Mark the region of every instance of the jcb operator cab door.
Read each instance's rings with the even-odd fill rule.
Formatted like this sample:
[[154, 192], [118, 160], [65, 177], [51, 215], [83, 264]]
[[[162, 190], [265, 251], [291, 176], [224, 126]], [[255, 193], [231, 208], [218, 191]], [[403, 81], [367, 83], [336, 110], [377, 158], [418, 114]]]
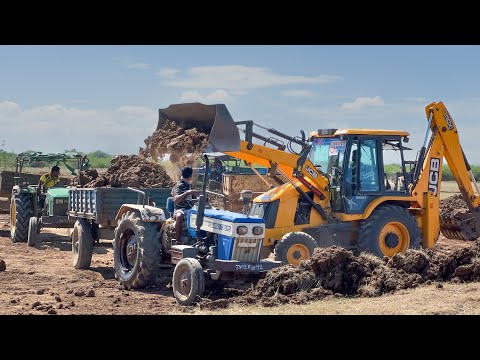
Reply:
[[[380, 196], [408, 196], [408, 185], [405, 181], [406, 177], [405, 170], [402, 141], [400, 136], [349, 136], [345, 163], [340, 190], [342, 201], [333, 210], [350, 214], [361, 214], [369, 203]], [[392, 165], [385, 166], [386, 162]]]

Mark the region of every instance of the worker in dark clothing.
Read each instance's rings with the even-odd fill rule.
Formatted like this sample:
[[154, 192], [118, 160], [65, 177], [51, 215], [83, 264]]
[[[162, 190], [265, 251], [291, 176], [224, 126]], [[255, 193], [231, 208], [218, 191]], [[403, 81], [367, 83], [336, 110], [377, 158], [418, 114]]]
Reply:
[[183, 222], [185, 219], [187, 209], [191, 209], [192, 205], [189, 200], [196, 198], [196, 193], [193, 189], [191, 184], [193, 171], [191, 167], [184, 167], [182, 170], [182, 177], [176, 184], [172, 190], [172, 194], [174, 202], [174, 217], [176, 221], [175, 230], [176, 236], [176, 240], [179, 242], [182, 236], [182, 230]]

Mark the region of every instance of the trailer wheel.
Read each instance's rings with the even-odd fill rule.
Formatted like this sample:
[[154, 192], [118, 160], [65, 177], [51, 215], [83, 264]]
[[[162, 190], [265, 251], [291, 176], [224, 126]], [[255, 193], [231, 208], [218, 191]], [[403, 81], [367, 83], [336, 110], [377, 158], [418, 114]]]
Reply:
[[173, 274], [173, 287], [174, 295], [178, 303], [182, 305], [190, 305], [198, 301], [203, 295], [205, 287], [205, 279], [203, 270], [199, 261], [193, 258], [184, 258], [177, 263]]
[[29, 221], [28, 236], [27, 245], [33, 247], [36, 243], [38, 238], [39, 230], [38, 221], [37, 217], [31, 217]]
[[302, 262], [300, 261], [307, 259], [312, 255], [314, 250], [317, 246], [317, 244], [311, 236], [303, 232], [291, 232], [284, 235], [280, 241], [275, 245], [275, 260], [280, 261], [286, 264], [297, 266]]
[[114, 266], [117, 279], [126, 289], [130, 289], [143, 288], [148, 285], [154, 283], [158, 275], [160, 259], [161, 242], [158, 223], [153, 223], [143, 222], [140, 216], [136, 212], [129, 211], [124, 214], [119, 222], [115, 231], [115, 238], [113, 243], [114, 249]]
[[93, 249], [93, 240], [91, 224], [87, 220], [82, 218], [77, 220], [74, 225], [71, 237], [72, 243], [72, 248], [73, 258], [72, 262], [74, 267], [77, 269], [87, 269], [90, 267]]
[[388, 256], [390, 257], [398, 253], [404, 252], [410, 248], [418, 248], [420, 241], [420, 232], [417, 224], [413, 216], [405, 208], [395, 205], [388, 204], [377, 207], [369, 217], [361, 223], [357, 243], [357, 247], [359, 251], [366, 251], [374, 254], [380, 257]]
[[26, 193], [21, 193], [16, 196], [12, 195], [11, 199], [10, 210], [10, 232], [11, 238], [13, 242], [26, 242], [28, 238], [29, 221], [31, 216], [31, 205], [30, 194]]

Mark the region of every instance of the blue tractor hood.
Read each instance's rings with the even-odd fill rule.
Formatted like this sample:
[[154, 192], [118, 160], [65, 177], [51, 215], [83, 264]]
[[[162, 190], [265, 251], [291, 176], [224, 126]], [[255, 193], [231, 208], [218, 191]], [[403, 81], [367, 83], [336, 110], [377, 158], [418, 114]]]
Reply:
[[[209, 209], [205, 209], [204, 216], [210, 218], [226, 221], [238, 223], [263, 223], [264, 221], [262, 218], [250, 217], [242, 214], [224, 210]], [[192, 209], [189, 211], [193, 214], [197, 214], [197, 209]]]

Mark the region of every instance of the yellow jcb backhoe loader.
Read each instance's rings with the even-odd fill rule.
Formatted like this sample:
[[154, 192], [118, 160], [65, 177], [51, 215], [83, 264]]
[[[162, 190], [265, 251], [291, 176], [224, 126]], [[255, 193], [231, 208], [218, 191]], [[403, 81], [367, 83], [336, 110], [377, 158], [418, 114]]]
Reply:
[[[227, 154], [254, 164], [269, 166], [272, 174], [281, 173], [281, 184], [254, 199], [249, 215], [265, 218], [264, 254], [274, 251], [275, 259], [296, 265], [311, 255], [315, 247], [334, 245], [373, 253], [379, 256], [390, 256], [416, 247], [433, 248], [441, 231], [448, 238], [473, 240], [480, 236], [479, 191], [460, 143], [457, 129], [452, 117], [442, 102], [433, 102], [424, 108], [429, 122], [425, 141], [414, 162], [403, 159], [409, 134], [405, 131], [368, 129], [322, 129], [312, 132], [309, 137], [294, 137], [255, 124], [251, 121], [233, 121], [225, 105], [179, 104], [160, 110], [159, 128], [167, 118], [188, 127], [199, 127], [210, 134], [207, 152]], [[440, 216], [439, 207], [442, 166], [445, 157], [469, 210]], [[395, 155], [401, 165], [401, 171], [395, 174], [395, 181], [387, 174], [384, 161]], [[265, 137], [253, 131], [255, 126], [277, 137]], [[240, 139], [239, 130], [244, 133], [244, 140]], [[296, 153], [293, 144], [300, 149]], [[406, 168], [413, 163], [413, 169]]]

